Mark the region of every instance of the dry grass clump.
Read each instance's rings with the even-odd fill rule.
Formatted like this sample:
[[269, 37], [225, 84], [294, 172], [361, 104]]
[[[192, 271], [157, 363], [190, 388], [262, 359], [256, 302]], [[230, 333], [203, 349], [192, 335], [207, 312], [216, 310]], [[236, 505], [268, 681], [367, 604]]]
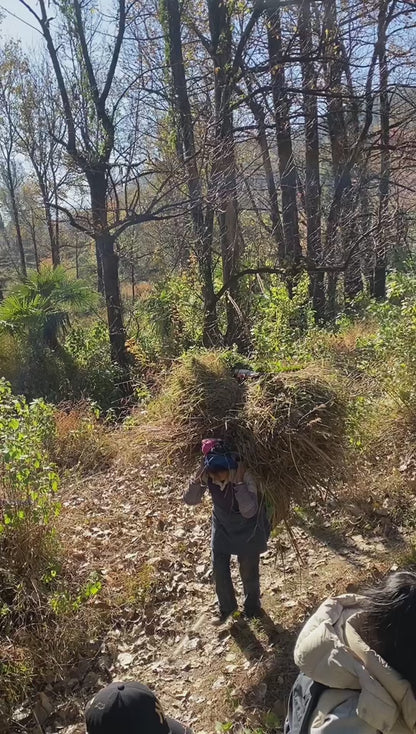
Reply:
[[233, 428], [235, 446], [257, 479], [269, 503], [274, 510], [276, 519], [287, 518], [290, 502], [302, 502], [311, 490], [324, 486], [333, 475], [335, 469], [339, 470], [344, 456], [344, 432], [346, 409], [344, 401], [329, 383], [307, 371], [276, 376], [265, 376], [247, 385], [245, 406]]
[[[203, 352], [196, 355], [187, 355], [178, 360], [162, 388], [159, 397], [150, 404], [148, 410], [140, 415], [130, 432], [129, 441], [132, 453], [138, 445], [148, 444], [165, 450], [168, 461], [179, 462], [188, 469], [193, 465], [200, 452], [202, 438], [209, 436], [224, 436], [231, 421], [235, 421], [244, 404], [244, 390], [233, 376], [220, 352]], [[127, 450], [126, 441], [122, 439], [123, 449]]]
[[105, 621], [102, 611], [94, 607], [94, 597], [88, 598], [89, 578], [80, 587], [80, 580], [67, 569], [62, 567], [62, 552], [58, 539], [51, 526], [42, 525], [27, 521], [18, 524], [0, 537], [0, 720], [8, 723], [14, 709], [48, 683], [64, 679], [70, 666], [88, 651], [90, 643], [102, 629]]
[[257, 479], [277, 519], [286, 519], [291, 501], [300, 502], [312, 490], [325, 485], [342, 461], [344, 445], [344, 427], [346, 411], [344, 400], [329, 382], [309, 371], [264, 376], [241, 384], [234, 378], [224, 356], [218, 352], [207, 352], [194, 356], [188, 356], [180, 360], [172, 372], [159, 398], [150, 406], [131, 436], [131, 444], [136, 446], [144, 443], [164, 450], [168, 457], [183, 467], [199, 459], [201, 439], [212, 436], [228, 439]]
[[49, 450], [52, 459], [61, 470], [74, 469], [83, 474], [87, 474], [97, 471], [103, 471], [109, 467], [114, 457], [114, 449], [109, 432], [106, 427], [96, 416], [90, 403], [85, 401], [74, 404], [61, 404], [54, 414], [56, 430]]
[[416, 522], [415, 505], [416, 483], [416, 451], [414, 437], [414, 425], [410, 419], [402, 413], [401, 406], [388, 395], [382, 400], [365, 403], [357, 431], [353, 435], [359, 442], [359, 450], [352, 454], [347, 479], [339, 489], [339, 500], [345, 506], [352, 502], [355, 506], [354, 514], [356, 518], [355, 525], [381, 530], [384, 534], [389, 535], [409, 529], [413, 532]]
[[22, 647], [5, 640], [0, 639], [0, 679], [2, 694], [0, 697], [0, 717], [6, 728], [1, 731], [7, 731], [6, 727], [13, 709], [24, 700], [27, 694], [27, 689], [35, 675], [33, 667], [33, 662], [29, 651]]

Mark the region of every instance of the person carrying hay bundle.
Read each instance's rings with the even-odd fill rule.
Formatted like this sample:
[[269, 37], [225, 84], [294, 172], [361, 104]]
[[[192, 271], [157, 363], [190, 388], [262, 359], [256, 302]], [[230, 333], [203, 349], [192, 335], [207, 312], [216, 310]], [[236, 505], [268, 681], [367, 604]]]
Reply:
[[257, 489], [254, 481], [244, 465], [220, 439], [205, 439], [202, 443], [203, 456], [198, 473], [191, 481], [184, 495], [184, 501], [191, 506], [201, 502], [207, 488], [211, 495], [213, 503], [212, 524], [212, 558], [214, 579], [219, 608], [219, 613], [213, 623], [221, 624], [237, 610], [237, 602], [231, 576], [230, 563], [232, 554], [237, 556], [245, 595], [244, 610], [246, 616], [252, 618], [261, 615], [259, 568], [259, 557], [266, 549], [270, 529], [263, 502], [259, 502]]

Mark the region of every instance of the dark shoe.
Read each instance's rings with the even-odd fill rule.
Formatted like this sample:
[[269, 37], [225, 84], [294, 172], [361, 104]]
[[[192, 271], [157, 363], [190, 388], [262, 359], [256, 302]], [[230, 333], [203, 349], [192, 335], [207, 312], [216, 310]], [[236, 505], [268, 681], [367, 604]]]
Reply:
[[247, 619], [258, 619], [262, 617], [264, 613], [263, 609], [260, 607], [255, 607], [257, 608], [247, 609], [244, 610], [244, 614]]
[[212, 623], [215, 626], [220, 626], [226, 622], [233, 614], [238, 610], [234, 609], [228, 612], [218, 612], [218, 613], [214, 615]]

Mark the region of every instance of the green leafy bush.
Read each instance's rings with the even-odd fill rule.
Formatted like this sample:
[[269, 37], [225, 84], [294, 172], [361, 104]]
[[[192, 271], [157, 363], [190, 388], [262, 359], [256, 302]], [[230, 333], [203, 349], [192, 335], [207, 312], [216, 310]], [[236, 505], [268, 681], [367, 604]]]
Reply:
[[291, 369], [305, 365], [309, 360], [310, 355], [305, 353], [303, 338], [308, 329], [313, 327], [313, 317], [309, 301], [309, 282], [306, 274], [300, 280], [294, 291], [293, 298], [289, 298], [287, 288], [278, 276], [271, 276], [269, 287], [264, 287], [259, 300], [255, 323], [252, 332], [255, 357], [260, 367], [272, 370]]
[[111, 360], [109, 339], [107, 327], [102, 321], [86, 328], [79, 324], [72, 327], [65, 338], [65, 350], [68, 356], [73, 361], [74, 369], [70, 384], [63, 399], [76, 401], [88, 399], [97, 405], [102, 412], [107, 413], [117, 407], [122, 396], [121, 384], [125, 377], [123, 371]]
[[379, 311], [380, 325], [375, 344], [378, 361], [376, 368], [390, 394], [399, 400], [413, 418], [416, 418], [416, 297], [406, 298], [398, 305], [388, 303], [384, 304]]
[[55, 495], [58, 488], [58, 477], [54, 465], [50, 463], [45, 446], [51, 439], [54, 431], [53, 409], [41, 400], [28, 403], [25, 399], [13, 396], [9, 384], [0, 379], [0, 499], [1, 503], [0, 524], [0, 606], [2, 610], [0, 628], [9, 628], [25, 622], [26, 618], [31, 616], [40, 597], [33, 596], [33, 583], [35, 579], [41, 579], [54, 561], [56, 553], [54, 535], [50, 520], [60, 510]]
[[70, 324], [70, 314], [79, 311], [85, 311], [95, 300], [94, 295], [85, 283], [79, 280], [70, 279], [65, 269], [61, 266], [54, 269], [49, 266], [43, 266], [40, 271], [31, 271], [25, 280], [14, 287], [0, 306], [0, 322], [3, 328], [32, 344], [39, 344], [39, 342], [55, 350], [59, 345], [59, 338], [66, 333]]
[[13, 643], [13, 636], [29, 626], [33, 629], [36, 620], [44, 614], [44, 578], [53, 565], [58, 565], [58, 549], [51, 521], [60, 509], [55, 497], [58, 486], [58, 477], [54, 466], [50, 463], [45, 446], [51, 439], [54, 429], [53, 408], [40, 400], [29, 403], [24, 399], [14, 396], [8, 383], [2, 378], [0, 384], [0, 643], [3, 661], [0, 667], [0, 686], [3, 694], [0, 715], [4, 716], [4, 711], [8, 705], [16, 704], [16, 694], [21, 695], [29, 684], [35, 667], [25, 645]]
[[4, 379], [0, 379], [0, 459], [1, 497], [3, 504], [3, 519], [0, 525], [0, 533], [4, 534], [9, 526], [13, 528], [22, 524], [34, 522], [41, 524], [47, 524], [52, 514], [56, 511], [57, 505], [53, 498], [58, 488], [58, 477], [54, 467], [50, 463], [44, 446], [51, 438], [54, 431], [53, 409], [42, 400], [37, 400], [29, 403], [23, 398], [13, 396], [9, 385]]
[[152, 361], [161, 358], [169, 358], [178, 356], [189, 348], [202, 343], [203, 308], [194, 274], [190, 271], [177, 276], [172, 276], [153, 286], [143, 294], [136, 307], [135, 314], [137, 325], [137, 332], [135, 339], [140, 347], [144, 360]]
[[[40, 396], [55, 402], [70, 396], [72, 383], [76, 372], [76, 366], [71, 356], [63, 347], [63, 341], [70, 328], [71, 317], [76, 313], [86, 313], [97, 298], [83, 281], [70, 279], [63, 266], [53, 269], [45, 265], [39, 272], [35, 271], [30, 272], [24, 282], [17, 285], [13, 288], [0, 306], [0, 363], [4, 361], [6, 369], [3, 373], [10, 379], [15, 392], [23, 393], [30, 399]], [[7, 343], [15, 364], [11, 365], [6, 352]]]
[[55, 520], [60, 508], [57, 498], [59, 480], [55, 465], [50, 460], [49, 449], [57, 440], [56, 409], [40, 399], [29, 403], [25, 398], [13, 395], [10, 384], [0, 378], [0, 691], [0, 720], [7, 721], [13, 707], [26, 698], [33, 678], [40, 684], [46, 676], [61, 674], [64, 665], [73, 661], [88, 643], [93, 630], [100, 622], [88, 603], [101, 591], [101, 581], [96, 573], [83, 580], [75, 580], [66, 571], [61, 548], [55, 529]]

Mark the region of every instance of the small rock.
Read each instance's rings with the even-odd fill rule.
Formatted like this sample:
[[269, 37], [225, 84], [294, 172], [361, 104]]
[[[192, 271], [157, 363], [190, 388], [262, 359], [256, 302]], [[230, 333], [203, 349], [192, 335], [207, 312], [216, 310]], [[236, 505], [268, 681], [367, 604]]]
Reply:
[[233, 664], [232, 664], [225, 666], [225, 669], [224, 669], [227, 674], [231, 674], [237, 669], [237, 665]]
[[41, 725], [46, 721], [54, 709], [54, 705], [48, 696], [43, 692], [41, 692], [38, 697], [33, 709], [36, 719]]
[[97, 687], [98, 682], [99, 678], [99, 675], [93, 671], [90, 671], [86, 676], [83, 682], [83, 688], [87, 690], [93, 689]]
[[133, 662], [134, 658], [132, 654], [127, 652], [123, 652], [118, 655], [117, 659], [117, 663], [120, 667], [125, 668], [129, 667]]
[[194, 694], [190, 696], [189, 700], [196, 704], [201, 704], [206, 702], [206, 698], [202, 696], [199, 696]]
[[184, 643], [183, 644], [183, 651], [188, 652], [200, 649], [202, 648], [202, 642], [200, 638], [201, 637], [194, 637], [185, 639]]
[[23, 723], [29, 720], [31, 713], [30, 709], [26, 708], [23, 704], [15, 710], [12, 715], [12, 720], [16, 723]]
[[66, 687], [71, 690], [72, 690], [76, 689], [79, 685], [79, 680], [76, 678], [69, 678], [66, 682]]

